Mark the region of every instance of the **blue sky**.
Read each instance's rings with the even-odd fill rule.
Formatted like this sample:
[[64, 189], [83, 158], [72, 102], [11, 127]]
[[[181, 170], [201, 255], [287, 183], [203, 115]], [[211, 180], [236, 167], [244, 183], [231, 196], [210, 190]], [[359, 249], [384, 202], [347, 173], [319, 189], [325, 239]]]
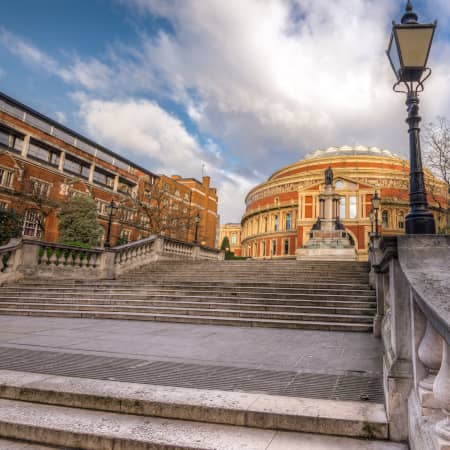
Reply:
[[[0, 20], [0, 90], [156, 172], [200, 178], [203, 164], [219, 190], [221, 222], [239, 221], [244, 208], [244, 196], [251, 187], [267, 178], [274, 170], [300, 159], [310, 151], [331, 146], [358, 145], [378, 146], [406, 155], [407, 138], [404, 122], [404, 98], [391, 92], [393, 78], [384, 53], [392, 19], [399, 20], [405, 1], [378, 0], [182, 0], [17, 0], [4, 3]], [[421, 0], [413, 3], [422, 20], [440, 20], [430, 62], [434, 73], [422, 96], [423, 116], [428, 122], [440, 115], [450, 117], [450, 2], [446, 0]]]

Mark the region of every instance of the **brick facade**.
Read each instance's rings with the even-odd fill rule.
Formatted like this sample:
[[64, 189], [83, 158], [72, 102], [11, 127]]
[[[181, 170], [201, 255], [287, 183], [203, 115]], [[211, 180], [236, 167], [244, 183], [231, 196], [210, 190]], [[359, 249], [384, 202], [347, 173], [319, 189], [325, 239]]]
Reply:
[[[106, 232], [111, 200], [119, 207], [114, 214], [111, 230], [112, 246], [118, 241], [131, 241], [143, 238], [156, 231], [191, 243], [194, 239], [195, 215], [199, 214], [198, 243], [215, 248], [218, 198], [216, 189], [210, 186], [210, 177], [203, 177], [202, 181], [174, 176], [158, 175], [132, 162], [5, 95], [0, 93], [0, 208], [11, 208], [25, 214], [24, 234], [53, 242], [58, 241], [58, 212], [61, 204], [74, 195], [88, 195], [98, 203], [98, 220]], [[158, 230], [152, 227], [156, 214], [160, 214]], [[154, 213], [157, 198], [165, 208]]]

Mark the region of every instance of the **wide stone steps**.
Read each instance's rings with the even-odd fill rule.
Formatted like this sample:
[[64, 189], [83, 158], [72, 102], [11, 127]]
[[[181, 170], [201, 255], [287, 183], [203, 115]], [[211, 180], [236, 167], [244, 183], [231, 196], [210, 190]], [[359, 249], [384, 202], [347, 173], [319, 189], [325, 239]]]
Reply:
[[344, 264], [337, 263], [261, 262], [205, 262], [166, 261], [151, 264], [115, 280], [99, 280], [94, 283], [88, 280], [25, 280], [17, 285], [3, 287], [0, 291], [0, 314], [13, 315], [47, 316], [166, 321], [189, 323], [243, 326], [258, 326], [331, 330], [371, 331], [376, 305], [375, 293], [368, 285], [367, 264], [356, 263]]
[[0, 309], [0, 314], [5, 315], [24, 316], [76, 318], [128, 320], [151, 321], [182, 323], [216, 325], [255, 327], [281, 328], [294, 329], [337, 331], [368, 332], [372, 331], [372, 324], [368, 324], [355, 322], [351, 323], [342, 323], [333, 321], [332, 315], [329, 322], [303, 321], [266, 319], [218, 317], [206, 316], [153, 314], [133, 313], [105, 312], [94, 311], [92, 312], [86, 311], [64, 310], [53, 310], [13, 309]]
[[[274, 304], [271, 302], [265, 303], [224, 303], [206, 301], [188, 302], [184, 301], [120, 300], [95, 299], [83, 298], [70, 301], [70, 305], [99, 305], [135, 307], [184, 308], [199, 308], [220, 309], [224, 310], [229, 309], [235, 310], [250, 311], [295, 312], [302, 313], [337, 314], [364, 315], [373, 315], [376, 304], [366, 304], [346, 302], [342, 302], [338, 305], [334, 304], [327, 305], [322, 302], [310, 303], [312, 302], [298, 302], [292, 305]], [[13, 308], [19, 305], [34, 305], [29, 308], [36, 308], [35, 305], [46, 304], [57, 305], [68, 304], [66, 299], [48, 297], [27, 299], [10, 297], [7, 301], [1, 302], [0, 306], [6, 308]]]
[[0, 438], [32, 440], [37, 444], [91, 450], [178, 450], [186, 449], [223, 450], [302, 450], [323, 449], [346, 450], [406, 450], [405, 445], [388, 442], [388, 424], [383, 405], [364, 402], [350, 402], [274, 396], [262, 394], [189, 389], [85, 379], [10, 371], [0, 371]]
[[293, 300], [297, 299], [318, 300], [373, 301], [375, 297], [371, 294], [357, 294], [335, 293], [299, 292], [286, 294], [276, 293], [233, 292], [198, 290], [187, 291], [167, 290], [163, 289], [159, 290], [143, 291], [125, 290], [121, 291], [111, 290], [102, 291], [98, 290], [93, 291], [85, 290], [57, 290], [53, 289], [45, 290], [37, 290], [31, 291], [7, 291], [1, 293], [0, 299], [5, 299], [12, 295], [16, 297], [45, 297], [51, 295], [58, 298], [85, 298], [87, 294], [92, 298], [143, 299], [147, 299], [164, 297], [177, 299], [180, 298], [200, 297], [209, 298], [241, 298], [245, 299], [258, 298], [258, 299], [267, 298], [275, 300], [280, 299]]
[[332, 320], [336, 322], [352, 322], [356, 320], [362, 323], [370, 323], [374, 320], [371, 314], [366, 316], [361, 314], [353, 315], [350, 313], [342, 315], [335, 312], [331, 314], [303, 312], [287, 312], [256, 310], [251, 311], [229, 308], [225, 309], [192, 307], [188, 308], [178, 307], [136, 306], [104, 305], [96, 303], [92, 304], [77, 304], [69, 303], [65, 304], [24, 302], [6, 303], [2, 302], [0, 310], [9, 309], [50, 310], [64, 310], [85, 311], [139, 313], [147, 314], [188, 315], [199, 316], [252, 318], [263, 319], [309, 321], [327, 321]]

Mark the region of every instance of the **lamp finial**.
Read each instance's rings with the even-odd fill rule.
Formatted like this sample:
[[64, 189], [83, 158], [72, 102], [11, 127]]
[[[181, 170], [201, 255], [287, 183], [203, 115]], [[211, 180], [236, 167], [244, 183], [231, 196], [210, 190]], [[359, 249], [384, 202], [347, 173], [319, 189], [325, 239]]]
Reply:
[[418, 14], [413, 11], [413, 7], [410, 0], [408, 0], [407, 3], [405, 10], [405, 13], [402, 18], [401, 21], [402, 24], [417, 24], [418, 22]]

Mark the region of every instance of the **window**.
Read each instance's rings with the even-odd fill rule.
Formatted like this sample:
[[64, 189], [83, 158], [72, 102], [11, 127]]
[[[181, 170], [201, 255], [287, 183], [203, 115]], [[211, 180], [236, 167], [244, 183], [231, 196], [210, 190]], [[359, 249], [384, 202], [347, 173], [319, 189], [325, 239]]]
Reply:
[[274, 218], [274, 231], [278, 231], [279, 227], [279, 220], [278, 215], [275, 215]]
[[122, 220], [126, 222], [130, 222], [133, 220], [134, 214], [132, 210], [128, 209], [123, 209], [122, 212]]
[[164, 188], [165, 191], [168, 192], [170, 191], [170, 185], [167, 183], [165, 183]]
[[102, 169], [95, 168], [94, 173], [93, 179], [95, 183], [106, 187], [111, 188], [114, 186], [114, 175], [113, 175], [101, 170]]
[[272, 240], [272, 244], [271, 253], [272, 255], [276, 255], [277, 248], [276, 241], [277, 240]]
[[382, 213], [382, 227], [384, 228], [388, 228], [389, 224], [389, 218], [388, 211], [384, 210]]
[[126, 243], [130, 242], [131, 238], [131, 231], [126, 229], [124, 230], [122, 230], [120, 234], [120, 237], [122, 241], [122, 243]]
[[340, 199], [339, 210], [339, 218], [341, 219], [345, 219], [346, 217], [346, 199], [345, 197], [341, 197]]
[[264, 240], [262, 243], [262, 256], [266, 256], [266, 243]]
[[42, 237], [43, 225], [43, 218], [42, 214], [38, 211], [34, 210], [27, 210], [25, 213], [23, 227], [23, 235], [26, 236], [40, 238]]
[[119, 180], [118, 187], [118, 191], [124, 194], [131, 195], [133, 191], [134, 185], [131, 184], [124, 180], [120, 178]]
[[264, 220], [264, 232], [267, 232], [268, 230], [268, 217], [265, 217]]
[[276, 197], [274, 201], [275, 205], [278, 206], [280, 202], [278, 197]]
[[9, 150], [13, 151], [16, 153], [21, 153], [23, 146], [23, 135], [19, 135], [12, 132], [14, 131], [2, 127], [0, 130], [0, 146], [5, 147]]
[[106, 202], [99, 200], [97, 200], [97, 211], [99, 215], [103, 215], [104, 216], [108, 215], [108, 208], [109, 204]]
[[5, 201], [0, 201], [0, 210], [4, 210], [3, 211], [8, 209], [8, 203], [4, 202]]
[[288, 213], [286, 215], [286, 227], [285, 227], [287, 231], [291, 230], [291, 215], [292, 214]]
[[184, 194], [184, 199], [185, 201], [189, 201], [189, 194], [187, 193]]
[[349, 209], [350, 219], [354, 219], [357, 218], [357, 197], [355, 196], [350, 196], [349, 199]]
[[236, 233], [233, 232], [231, 236], [231, 243], [232, 245], [236, 245], [237, 241], [237, 238]]
[[289, 254], [289, 240], [285, 239], [287, 240], [284, 240], [284, 254], [287, 255]]
[[27, 156], [28, 157], [46, 164], [57, 167], [59, 163], [60, 157], [60, 151], [46, 146], [46, 145], [33, 140], [31, 140], [29, 146]]
[[400, 211], [398, 214], [398, 228], [400, 229], [404, 229], [404, 215], [403, 211]]
[[66, 154], [66, 157], [64, 163], [63, 171], [69, 173], [79, 176], [82, 178], [87, 179], [89, 178], [90, 168], [89, 164], [76, 159]]
[[13, 186], [12, 185], [13, 176], [13, 172], [9, 170], [2, 168], [0, 168], [0, 186], [9, 187]]
[[175, 196], [180, 197], [180, 191], [178, 190], [175, 191]]
[[36, 179], [30, 179], [30, 185], [31, 193], [36, 196], [43, 197], [48, 197], [50, 190], [50, 184]]

